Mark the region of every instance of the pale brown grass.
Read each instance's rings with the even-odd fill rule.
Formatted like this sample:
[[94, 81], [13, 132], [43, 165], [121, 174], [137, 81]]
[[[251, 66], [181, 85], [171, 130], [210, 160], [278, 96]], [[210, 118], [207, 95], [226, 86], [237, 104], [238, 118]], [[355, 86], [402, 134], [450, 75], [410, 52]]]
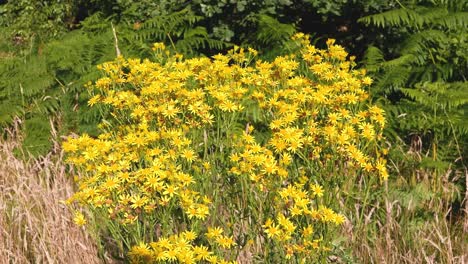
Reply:
[[[408, 264], [431, 263], [463, 264], [468, 263], [468, 233], [463, 228], [466, 215], [462, 212], [456, 214], [456, 219], [451, 219], [451, 206], [444, 203], [442, 199], [435, 197], [426, 203], [425, 211], [432, 212], [423, 219], [407, 208], [403, 207], [398, 197], [389, 198], [385, 197], [382, 202], [380, 199], [364, 217], [364, 221], [355, 225], [349, 222], [344, 227], [349, 239], [350, 254], [356, 263], [380, 263], [397, 264], [404, 263]], [[352, 218], [359, 219], [358, 214]]]
[[25, 160], [14, 157], [13, 150], [18, 144], [17, 135], [11, 133], [7, 139], [0, 139], [0, 263], [100, 263], [96, 244], [83, 228], [77, 227], [72, 220], [72, 212], [61, 202], [70, 196], [73, 192], [73, 182], [66, 173], [66, 168], [62, 161], [62, 154], [53, 154], [37, 159], [29, 158]]

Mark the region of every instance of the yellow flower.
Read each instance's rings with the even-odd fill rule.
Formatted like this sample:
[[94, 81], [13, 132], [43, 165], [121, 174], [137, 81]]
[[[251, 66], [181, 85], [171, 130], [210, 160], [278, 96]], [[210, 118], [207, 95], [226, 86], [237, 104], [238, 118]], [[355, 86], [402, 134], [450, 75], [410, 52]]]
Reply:
[[62, 143], [62, 147], [65, 152], [76, 152], [78, 150], [78, 146], [76, 144], [73, 139], [69, 138], [68, 140]]
[[220, 245], [221, 247], [226, 249], [229, 248], [233, 247], [236, 243], [234, 241], [232, 237], [222, 236], [220, 236], [216, 238], [216, 243]]
[[334, 43], [337, 41], [334, 39], [330, 39], [332, 38], [328, 39], [327, 40], [326, 42], [327, 46], [331, 46], [335, 44]]
[[209, 214], [209, 210], [208, 206], [201, 204], [199, 204], [197, 209], [196, 216], [197, 218], [201, 219], [205, 219]]
[[173, 118], [181, 111], [175, 104], [175, 102], [170, 102], [169, 105], [168, 103], [162, 113], [164, 117]]
[[196, 256], [196, 260], [200, 261], [201, 260], [208, 260], [208, 259], [212, 254], [213, 253], [209, 251], [207, 247], [203, 246], [196, 246], [193, 248], [193, 252], [194, 252]]
[[132, 205], [131, 203], [131, 208], [138, 209], [136, 208], [141, 208], [147, 204], [148, 200], [148, 198], [146, 197], [142, 197], [139, 195], [134, 195], [136, 196], [132, 196], [131, 199]]
[[163, 189], [163, 182], [159, 177], [153, 176], [148, 176], [146, 179], [145, 185], [153, 189], [153, 190], [162, 191]]
[[277, 238], [281, 235], [281, 231], [279, 227], [277, 225], [273, 224], [268, 227], [265, 228], [264, 232], [267, 234], [268, 238]]
[[312, 184], [310, 187], [311, 190], [313, 194], [314, 195], [318, 197], [322, 197], [324, 192], [323, 188], [319, 185], [315, 184]]
[[191, 231], [184, 231], [182, 234], [182, 235], [186, 240], [191, 241], [195, 240], [197, 236], [197, 234], [195, 232]]
[[180, 188], [173, 185], [166, 185], [162, 187], [164, 188], [163, 194], [169, 196], [169, 197], [173, 197], [173, 196], [178, 194], [177, 190]]
[[218, 227], [212, 228], [213, 227], [208, 227], [208, 232], [206, 234], [207, 238], [210, 239], [215, 239], [221, 236], [223, 232], [223, 230], [222, 229]]
[[346, 221], [344, 220], [346, 220], [344, 216], [340, 214], [335, 214], [333, 221], [336, 225], [340, 225]]
[[118, 188], [119, 186], [119, 179], [115, 177], [111, 177], [107, 179], [103, 186], [104, 186], [104, 188], [108, 190], [112, 190]]
[[294, 251], [293, 247], [289, 246], [286, 246], [285, 250], [286, 248], [286, 259], [292, 259], [290, 258], [294, 255]]
[[182, 151], [181, 156], [185, 158], [187, 161], [192, 162], [194, 161], [195, 157], [195, 153], [194, 151], [190, 149], [187, 149]]
[[304, 237], [308, 237], [312, 235], [313, 235], [314, 231], [314, 230], [313, 226], [309, 224], [308, 226], [307, 224], [307, 226], [303, 228], [302, 234]]
[[361, 132], [364, 138], [366, 138], [370, 140], [374, 138], [375, 136], [375, 132], [374, 128], [371, 124], [367, 123], [362, 123], [364, 124], [360, 124], [359, 127], [360, 128], [362, 132]]
[[75, 215], [73, 219], [74, 223], [78, 225], [78, 226], [82, 226], [86, 224], [87, 222], [84, 216], [81, 212], [75, 212]]
[[153, 51], [160, 51], [165, 50], [165, 44], [161, 42], [157, 42], [159, 43], [154, 43], [153, 46]]
[[368, 86], [372, 84], [373, 81], [372, 80], [370, 77], [364, 77], [362, 80], [363, 84]]
[[144, 260], [149, 261], [151, 256], [151, 251], [147, 244], [141, 242], [137, 245], [132, 247], [129, 253], [130, 256], [135, 260]]
[[298, 216], [303, 214], [303, 210], [299, 207], [295, 205], [295, 206], [292, 207], [290, 211], [292, 216], [295, 217], [293, 216]]

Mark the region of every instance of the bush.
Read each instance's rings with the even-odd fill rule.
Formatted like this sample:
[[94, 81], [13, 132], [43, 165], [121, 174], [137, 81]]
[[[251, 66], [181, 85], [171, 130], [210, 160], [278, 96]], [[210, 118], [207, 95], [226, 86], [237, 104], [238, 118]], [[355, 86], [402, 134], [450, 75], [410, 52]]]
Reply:
[[[374, 182], [388, 178], [385, 162], [379, 147], [385, 122], [382, 109], [368, 104], [364, 87], [372, 83], [363, 70], [353, 70], [355, 64], [342, 47], [329, 40], [327, 50], [316, 49], [302, 33], [294, 36], [297, 46], [291, 55], [278, 57], [272, 62], [256, 60], [256, 50], [236, 47], [225, 55], [184, 59], [182, 55], [168, 53], [163, 44], [154, 44], [155, 61], [121, 58], [99, 66], [104, 75], [89, 90], [94, 94], [89, 103], [109, 113], [100, 124], [101, 134], [96, 138], [85, 135], [67, 140], [62, 146], [69, 154], [68, 161], [80, 169], [79, 190], [68, 202], [76, 202], [88, 208], [107, 225], [109, 234], [133, 262], [177, 261], [187, 263], [203, 260], [213, 263], [228, 261], [250, 262], [256, 260], [277, 263], [289, 258], [311, 262], [322, 260], [333, 251], [334, 228], [346, 220], [345, 216], [336, 212], [339, 200], [346, 192], [341, 189], [354, 184], [357, 179]], [[85, 225], [88, 217], [77, 211], [76, 223]]]

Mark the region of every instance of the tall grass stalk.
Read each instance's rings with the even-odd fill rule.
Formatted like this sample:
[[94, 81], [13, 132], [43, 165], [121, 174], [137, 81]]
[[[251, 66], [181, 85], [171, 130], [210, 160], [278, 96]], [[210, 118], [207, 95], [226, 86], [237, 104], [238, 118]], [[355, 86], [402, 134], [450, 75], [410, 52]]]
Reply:
[[66, 169], [60, 154], [51, 154], [45, 157], [25, 160], [17, 158], [14, 154], [14, 149], [21, 143], [15, 130], [9, 132], [7, 139], [0, 139], [0, 263], [102, 263], [98, 256], [98, 251], [94, 242], [83, 229], [74, 224], [72, 220], [73, 216], [68, 207], [60, 203], [74, 192], [73, 183], [66, 173]]

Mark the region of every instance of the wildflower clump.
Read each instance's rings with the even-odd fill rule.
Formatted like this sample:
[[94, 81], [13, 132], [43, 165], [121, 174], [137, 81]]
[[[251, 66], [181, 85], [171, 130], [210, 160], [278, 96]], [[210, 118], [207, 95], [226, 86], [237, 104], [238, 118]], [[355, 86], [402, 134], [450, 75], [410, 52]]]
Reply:
[[[94, 95], [89, 101], [89, 106], [100, 107], [104, 115], [99, 136], [94, 138], [87, 135], [68, 139], [62, 146], [68, 154], [68, 161], [78, 167], [81, 176], [77, 178], [79, 190], [68, 200], [89, 208], [111, 220], [117, 239], [123, 240], [131, 261], [144, 263], [175, 261], [182, 263], [244, 261], [246, 255], [275, 262], [293, 258], [312, 261], [328, 251], [333, 227], [344, 223], [345, 217], [331, 209], [334, 197], [321, 186], [339, 190], [344, 181], [361, 176], [384, 179], [388, 177], [384, 158], [379, 152], [385, 120], [383, 110], [367, 102], [368, 95], [364, 87], [372, 83], [363, 70], [355, 70], [353, 59], [347, 60], [348, 54], [332, 40], [327, 41], [328, 49], [322, 50], [310, 45], [307, 35], [299, 34], [295, 36], [298, 50], [291, 55], [277, 57], [272, 63], [256, 59], [256, 50], [236, 47], [225, 55], [185, 59], [180, 55], [173, 55], [160, 43], [154, 45], [156, 61], [121, 58], [101, 65], [104, 76], [89, 88]], [[85, 224], [86, 220], [80, 215], [76, 222]]]
[[[136, 263], [140, 262], [144, 263], [159, 262], [172, 262], [177, 261], [180, 263], [189, 263], [202, 262], [202, 261], [210, 263], [226, 263], [224, 264], [234, 263], [225, 260], [221, 257], [214, 254], [207, 246], [199, 245], [192, 245], [193, 241], [197, 238], [197, 233], [190, 231], [185, 231], [180, 234], [172, 235], [168, 237], [160, 237], [158, 241], [149, 243], [150, 244], [143, 243], [133, 246], [129, 254], [131, 261]], [[217, 237], [227, 240], [232, 244], [232, 238], [223, 237], [221, 234]], [[230, 248], [231, 245], [227, 245], [226, 248]]]

